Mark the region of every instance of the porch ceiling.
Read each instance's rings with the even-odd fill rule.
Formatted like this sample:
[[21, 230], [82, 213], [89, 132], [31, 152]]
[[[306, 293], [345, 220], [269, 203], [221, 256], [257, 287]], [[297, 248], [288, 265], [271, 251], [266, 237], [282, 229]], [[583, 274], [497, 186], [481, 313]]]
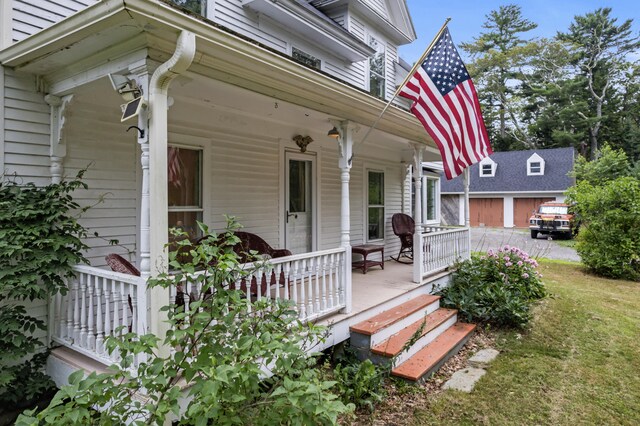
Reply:
[[[197, 54], [190, 71], [229, 84], [241, 87], [266, 96], [272, 100], [279, 100], [322, 113], [333, 119], [353, 121], [367, 126], [373, 123], [384, 106], [384, 102], [344, 83], [296, 63], [284, 56], [217, 27], [213, 23], [187, 15], [165, 4], [151, 0], [107, 0], [97, 3], [69, 18], [0, 52], [0, 63], [15, 69], [41, 76], [51, 89], [51, 93], [59, 95], [72, 91], [74, 85], [80, 85], [104, 77], [105, 72], [99, 73], [95, 69], [105, 69], [109, 64], [131, 57], [130, 63], [140, 59], [140, 52], [155, 61], [161, 62], [167, 59], [174, 51], [178, 34], [184, 29], [194, 32], [197, 38]], [[391, 106], [377, 126], [379, 130], [400, 140], [422, 143], [435, 150], [435, 145], [416, 118], [406, 111]]]

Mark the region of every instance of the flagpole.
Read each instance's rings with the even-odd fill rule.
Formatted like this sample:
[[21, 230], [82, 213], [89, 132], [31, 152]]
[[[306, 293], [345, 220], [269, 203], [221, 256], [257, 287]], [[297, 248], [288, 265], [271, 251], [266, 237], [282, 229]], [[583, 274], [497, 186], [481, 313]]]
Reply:
[[422, 63], [428, 54], [430, 53], [439, 37], [446, 28], [451, 19], [449, 16], [445, 21], [441, 28], [418, 60], [414, 64], [412, 68], [407, 75], [401, 85], [399, 85], [391, 99], [387, 103], [377, 118], [359, 143], [360, 144], [364, 142], [372, 131], [377, 125], [393, 101], [397, 96], [402, 89], [413, 75], [417, 69]]

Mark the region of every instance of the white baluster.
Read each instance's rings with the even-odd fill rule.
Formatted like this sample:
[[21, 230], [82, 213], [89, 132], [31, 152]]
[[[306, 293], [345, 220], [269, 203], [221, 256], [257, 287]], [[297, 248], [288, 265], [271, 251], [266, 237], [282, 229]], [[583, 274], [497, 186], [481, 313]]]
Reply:
[[326, 271], [326, 255], [322, 255], [318, 260], [318, 274], [320, 274], [319, 280], [321, 280], [320, 289], [320, 293], [321, 297], [320, 302], [320, 308], [323, 312], [328, 309], [327, 302], [327, 294]]
[[117, 291], [117, 285], [115, 280], [111, 280], [111, 291], [113, 307], [113, 323], [112, 334], [115, 335], [119, 334], [118, 328], [120, 327], [120, 299], [119, 295]]
[[291, 266], [290, 262], [285, 262], [287, 263], [280, 265], [283, 269], [285, 282], [284, 285], [284, 299], [288, 301], [289, 299], [290, 301], [290, 295], [289, 293], [291, 281], [290, 272], [290, 266]]
[[298, 263], [297, 271], [297, 275], [300, 279], [300, 298], [299, 302], [300, 310], [300, 318], [304, 320], [307, 316], [307, 302], [305, 284], [305, 274], [306, 260], [302, 258]]
[[96, 351], [99, 355], [104, 353], [104, 330], [103, 305], [102, 307], [103, 299], [103, 291], [105, 283], [105, 279], [96, 277], [96, 279], [94, 282], [96, 286], [96, 295], [97, 313], [96, 330], [97, 334], [96, 339]]
[[298, 282], [297, 284], [298, 276], [298, 261], [294, 261], [291, 266], [291, 277], [293, 285], [292, 290], [291, 300], [294, 302], [294, 306], [298, 309], [298, 314], [301, 318], [301, 314], [299, 310], [298, 303]]
[[113, 327], [111, 315], [112, 310], [111, 297], [112, 296], [111, 292], [110, 285], [109, 286], [111, 280], [105, 278], [103, 288], [103, 292], [105, 308], [105, 315], [104, 328], [105, 336], [113, 335]]
[[98, 277], [90, 275], [89, 274], [87, 278], [88, 298], [88, 307], [87, 330], [87, 348], [91, 350], [95, 350], [95, 334], [94, 323], [95, 325], [94, 316], [94, 301], [93, 297], [94, 293], [94, 286], [96, 282]]
[[329, 284], [329, 289], [328, 291], [330, 303], [330, 307], [336, 307], [336, 294], [334, 282], [333, 265], [334, 254], [333, 253], [329, 255], [327, 260], [328, 264]]
[[67, 316], [66, 327], [65, 340], [72, 342], [74, 337], [74, 304], [77, 285], [77, 278], [75, 277], [70, 280], [70, 289], [65, 298], [66, 300]]
[[87, 275], [83, 273], [80, 276], [80, 303], [79, 328], [79, 332], [77, 344], [82, 347], [86, 347], [87, 329], [87, 314], [86, 297]]
[[315, 312], [317, 313], [321, 311], [321, 301], [320, 276], [319, 276], [321, 268], [320, 267], [320, 262], [322, 260], [318, 257], [313, 257], [313, 277], [314, 281], [315, 305]]

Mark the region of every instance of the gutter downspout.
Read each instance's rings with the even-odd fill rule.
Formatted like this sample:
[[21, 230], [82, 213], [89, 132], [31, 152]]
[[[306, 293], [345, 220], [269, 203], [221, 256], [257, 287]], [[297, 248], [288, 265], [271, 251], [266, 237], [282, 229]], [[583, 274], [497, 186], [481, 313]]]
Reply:
[[[196, 35], [190, 31], [182, 30], [178, 38], [175, 52], [169, 60], [158, 67], [152, 75], [149, 86], [149, 98], [148, 102], [150, 115], [149, 132], [149, 210], [140, 212], [150, 224], [149, 245], [150, 260], [147, 272], [152, 276], [167, 270], [167, 255], [165, 247], [168, 241], [168, 190], [167, 186], [168, 108], [168, 90], [173, 79], [187, 70], [193, 61], [196, 49]], [[161, 339], [167, 334], [166, 312], [160, 312], [160, 308], [169, 303], [169, 290], [156, 287], [149, 292], [149, 331]], [[154, 212], [152, 222], [150, 212]]]

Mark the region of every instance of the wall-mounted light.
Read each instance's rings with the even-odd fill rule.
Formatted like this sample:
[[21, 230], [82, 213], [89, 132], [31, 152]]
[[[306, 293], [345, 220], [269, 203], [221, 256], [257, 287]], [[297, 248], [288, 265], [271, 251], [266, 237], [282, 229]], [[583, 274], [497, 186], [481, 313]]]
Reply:
[[312, 142], [313, 142], [313, 139], [309, 136], [308, 136], [297, 135], [293, 137], [293, 139], [296, 144], [300, 149], [300, 152], [304, 153], [305, 152], [308, 145]]
[[327, 136], [333, 138], [333, 139], [337, 139], [340, 137], [340, 133], [336, 127], [334, 126], [327, 134]]

